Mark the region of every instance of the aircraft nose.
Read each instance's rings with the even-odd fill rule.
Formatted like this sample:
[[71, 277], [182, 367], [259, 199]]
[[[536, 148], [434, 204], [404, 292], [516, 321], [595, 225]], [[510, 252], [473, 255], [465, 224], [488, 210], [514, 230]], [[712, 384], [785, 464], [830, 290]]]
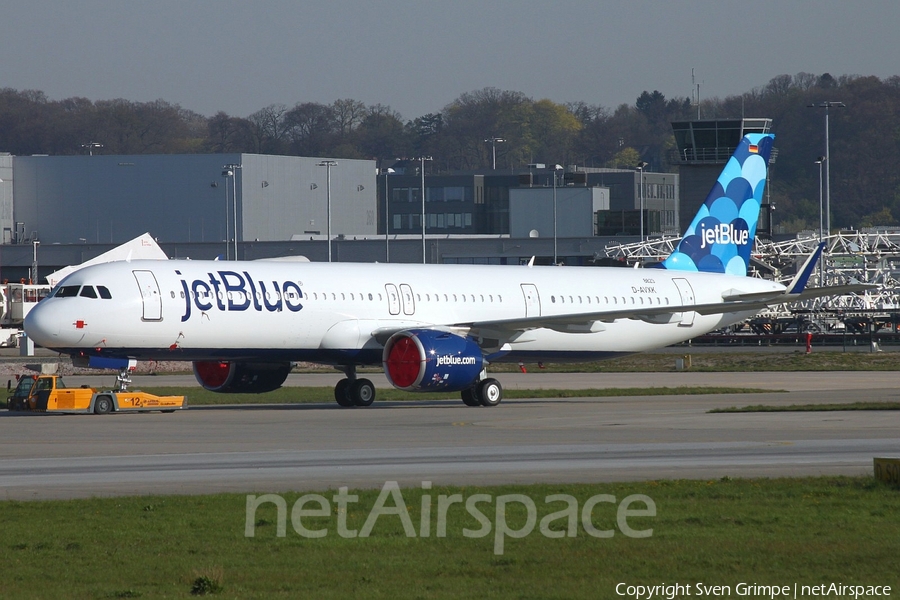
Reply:
[[57, 306], [45, 301], [36, 306], [25, 316], [23, 327], [27, 336], [35, 343], [41, 346], [49, 348], [60, 345], [61, 316]]

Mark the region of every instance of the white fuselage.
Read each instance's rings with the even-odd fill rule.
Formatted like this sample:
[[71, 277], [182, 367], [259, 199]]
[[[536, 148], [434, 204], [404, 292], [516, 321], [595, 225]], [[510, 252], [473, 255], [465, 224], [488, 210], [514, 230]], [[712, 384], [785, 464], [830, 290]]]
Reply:
[[[671, 318], [646, 321], [639, 318], [596, 319], [594, 328], [571, 333], [564, 328], [532, 326], [505, 340], [493, 359], [518, 360], [587, 359], [643, 351], [683, 341], [753, 315], [748, 311], [704, 316], [681, 308], [688, 305], [721, 303], [726, 290], [751, 293], [784, 289], [778, 283], [752, 278], [652, 269], [502, 266], [271, 262], [171, 261], [117, 262], [83, 268], [59, 284], [73, 295], [45, 299], [31, 312], [25, 326], [28, 335], [41, 346], [67, 352], [99, 353], [144, 359], [207, 360], [306, 360], [337, 364], [371, 364], [380, 362], [381, 347], [374, 334], [416, 327], [465, 329], [474, 323], [495, 323], [524, 318], [601, 313], [673, 306]], [[74, 291], [75, 286], [92, 286], [95, 292]], [[102, 285], [109, 294], [96, 292]]]

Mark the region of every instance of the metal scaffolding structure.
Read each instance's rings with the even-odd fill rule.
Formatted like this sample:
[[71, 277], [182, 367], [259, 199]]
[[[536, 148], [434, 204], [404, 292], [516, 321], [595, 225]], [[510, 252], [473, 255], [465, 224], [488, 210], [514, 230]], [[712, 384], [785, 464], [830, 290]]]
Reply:
[[[815, 270], [808, 285], [814, 286], [865, 283], [876, 284], [878, 288], [869, 292], [822, 298], [773, 307], [761, 314], [758, 320], [770, 323], [794, 324], [797, 328], [801, 322], [808, 331], [827, 332], [844, 331], [848, 327], [856, 331], [877, 326], [886, 327], [888, 323], [894, 333], [900, 324], [900, 229], [875, 228], [866, 230], [841, 231], [824, 237], [823, 267]], [[819, 243], [818, 232], [802, 231], [793, 239], [775, 242], [757, 239], [752, 256], [750, 275], [774, 280], [787, 284]], [[659, 237], [640, 242], [628, 243], [610, 242], [604, 249], [607, 258], [635, 267], [661, 261], [673, 251], [680, 237]]]

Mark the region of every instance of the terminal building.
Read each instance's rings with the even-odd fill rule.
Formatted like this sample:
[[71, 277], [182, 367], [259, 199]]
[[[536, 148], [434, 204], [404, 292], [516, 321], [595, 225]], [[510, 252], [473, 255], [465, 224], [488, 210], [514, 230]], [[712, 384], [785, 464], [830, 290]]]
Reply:
[[[426, 232], [437, 234], [507, 235], [515, 238], [552, 236], [556, 204], [556, 234], [561, 237], [582, 237], [619, 235], [640, 236], [641, 211], [644, 211], [644, 235], [656, 235], [676, 229], [679, 207], [679, 178], [678, 174], [642, 172], [632, 169], [599, 169], [574, 166], [550, 168], [543, 164], [534, 164], [518, 172], [483, 171], [425, 176], [425, 196]], [[418, 163], [404, 164], [393, 167], [379, 176], [380, 206], [387, 219], [380, 221], [382, 234], [386, 223], [388, 234], [420, 234], [422, 209], [421, 196], [422, 183]]]

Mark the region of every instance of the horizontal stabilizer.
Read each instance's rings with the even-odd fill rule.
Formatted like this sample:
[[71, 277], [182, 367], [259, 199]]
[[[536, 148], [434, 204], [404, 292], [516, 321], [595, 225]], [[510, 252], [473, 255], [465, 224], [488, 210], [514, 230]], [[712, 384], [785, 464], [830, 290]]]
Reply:
[[765, 300], [779, 296], [785, 292], [778, 291], [746, 292], [734, 289], [730, 289], [722, 293], [722, 300], [728, 302], [742, 301], [759, 300]]

